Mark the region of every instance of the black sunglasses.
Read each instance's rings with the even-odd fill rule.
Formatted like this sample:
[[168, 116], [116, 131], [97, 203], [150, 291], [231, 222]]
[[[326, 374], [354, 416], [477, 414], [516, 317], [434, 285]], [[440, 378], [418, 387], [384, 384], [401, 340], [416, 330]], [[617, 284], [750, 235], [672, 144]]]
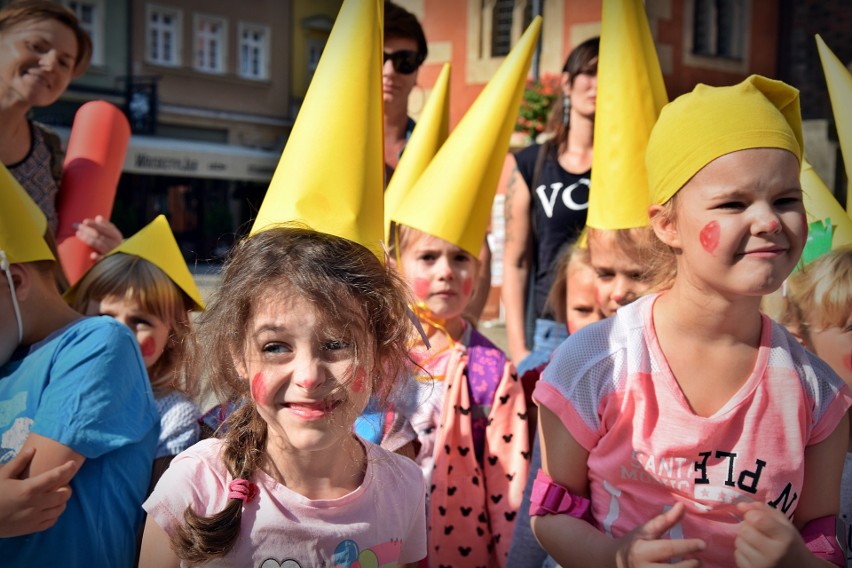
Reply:
[[383, 64], [391, 60], [393, 68], [396, 72], [407, 75], [415, 72], [423, 62], [423, 58], [418, 52], [410, 50], [401, 50], [390, 53], [383, 52]]

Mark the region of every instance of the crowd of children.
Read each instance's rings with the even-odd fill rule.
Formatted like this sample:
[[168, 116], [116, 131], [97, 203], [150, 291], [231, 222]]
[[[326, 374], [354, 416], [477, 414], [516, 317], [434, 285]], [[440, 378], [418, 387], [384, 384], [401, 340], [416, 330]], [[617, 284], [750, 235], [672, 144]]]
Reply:
[[[371, 40], [381, 20], [379, 4], [346, 1], [252, 231], [235, 245], [222, 270], [221, 282], [206, 307], [163, 215], [102, 257], [64, 293], [59, 288], [48, 220], [5, 167], [0, 167], [0, 547], [4, 565], [139, 566], [556, 566], [845, 566], [852, 508], [852, 445], [848, 412], [852, 400], [852, 245], [839, 246], [804, 263], [809, 223], [800, 180], [804, 151], [797, 90], [759, 75], [725, 88], [701, 85], [668, 104], [659, 96], [636, 146], [597, 136], [586, 229], [557, 256], [544, 312], [567, 338], [546, 361], [528, 359], [520, 375], [513, 360], [465, 318], [481, 269], [479, 257], [517, 103], [541, 25], [537, 17], [457, 127], [382, 216], [381, 106], [367, 87], [352, 93], [362, 113], [330, 113], [317, 96], [346, 73], [378, 80], [381, 55]], [[364, 140], [364, 151], [336, 170], [307, 151], [316, 132], [343, 132]], [[613, 68], [612, 15], [605, 12], [601, 46], [581, 68], [587, 78]], [[634, 112], [626, 102], [615, 109], [613, 79], [601, 77], [599, 132]], [[220, 404], [203, 417], [198, 405], [202, 380], [211, 386]], [[662, 81], [656, 60], [637, 65], [653, 92]], [[761, 311], [764, 298], [781, 290], [779, 324]], [[631, 205], [610, 207], [629, 180]], [[338, 188], [339, 200], [328, 201], [326, 187]]]

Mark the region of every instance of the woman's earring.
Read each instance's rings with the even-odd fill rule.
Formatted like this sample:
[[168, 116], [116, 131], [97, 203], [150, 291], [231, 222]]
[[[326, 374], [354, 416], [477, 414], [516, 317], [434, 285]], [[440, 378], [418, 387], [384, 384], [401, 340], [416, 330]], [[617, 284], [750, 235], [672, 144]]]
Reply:
[[567, 95], [563, 95], [563, 107], [562, 124], [564, 128], [568, 128], [570, 112], [571, 104], [570, 97]]

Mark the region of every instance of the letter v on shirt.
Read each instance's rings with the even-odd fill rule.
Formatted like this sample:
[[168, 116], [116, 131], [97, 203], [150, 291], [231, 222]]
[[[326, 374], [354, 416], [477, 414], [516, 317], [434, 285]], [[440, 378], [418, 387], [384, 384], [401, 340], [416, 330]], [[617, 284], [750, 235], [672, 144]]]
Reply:
[[[562, 182], [555, 182], [549, 185], [553, 190], [550, 196], [547, 195], [546, 189], [546, 185], [542, 184], [536, 188], [536, 193], [548, 218], [552, 218], [556, 201], [563, 186]], [[584, 178], [566, 187], [562, 194], [562, 200], [565, 206], [571, 210], [580, 211], [588, 208], [588, 202], [584, 203], [578, 203], [572, 198], [573, 191], [581, 185], [589, 186], [590, 181]]]

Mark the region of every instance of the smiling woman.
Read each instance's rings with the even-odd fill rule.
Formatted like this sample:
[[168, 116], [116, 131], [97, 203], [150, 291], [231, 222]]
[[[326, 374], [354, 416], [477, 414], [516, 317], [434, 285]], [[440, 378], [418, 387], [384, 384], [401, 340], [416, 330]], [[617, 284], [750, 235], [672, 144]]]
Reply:
[[[60, 141], [56, 134], [28, 118], [31, 108], [48, 106], [56, 102], [65, 91], [71, 80], [86, 71], [92, 51], [91, 39], [81, 27], [74, 13], [60, 4], [46, 0], [18, 0], [0, 11], [0, 126], [0, 161], [6, 166], [47, 216], [52, 235], [59, 224], [56, 208], [62, 173], [62, 153]], [[122, 237], [118, 229], [107, 220], [84, 220], [77, 236], [98, 252], [104, 253], [118, 245]]]

